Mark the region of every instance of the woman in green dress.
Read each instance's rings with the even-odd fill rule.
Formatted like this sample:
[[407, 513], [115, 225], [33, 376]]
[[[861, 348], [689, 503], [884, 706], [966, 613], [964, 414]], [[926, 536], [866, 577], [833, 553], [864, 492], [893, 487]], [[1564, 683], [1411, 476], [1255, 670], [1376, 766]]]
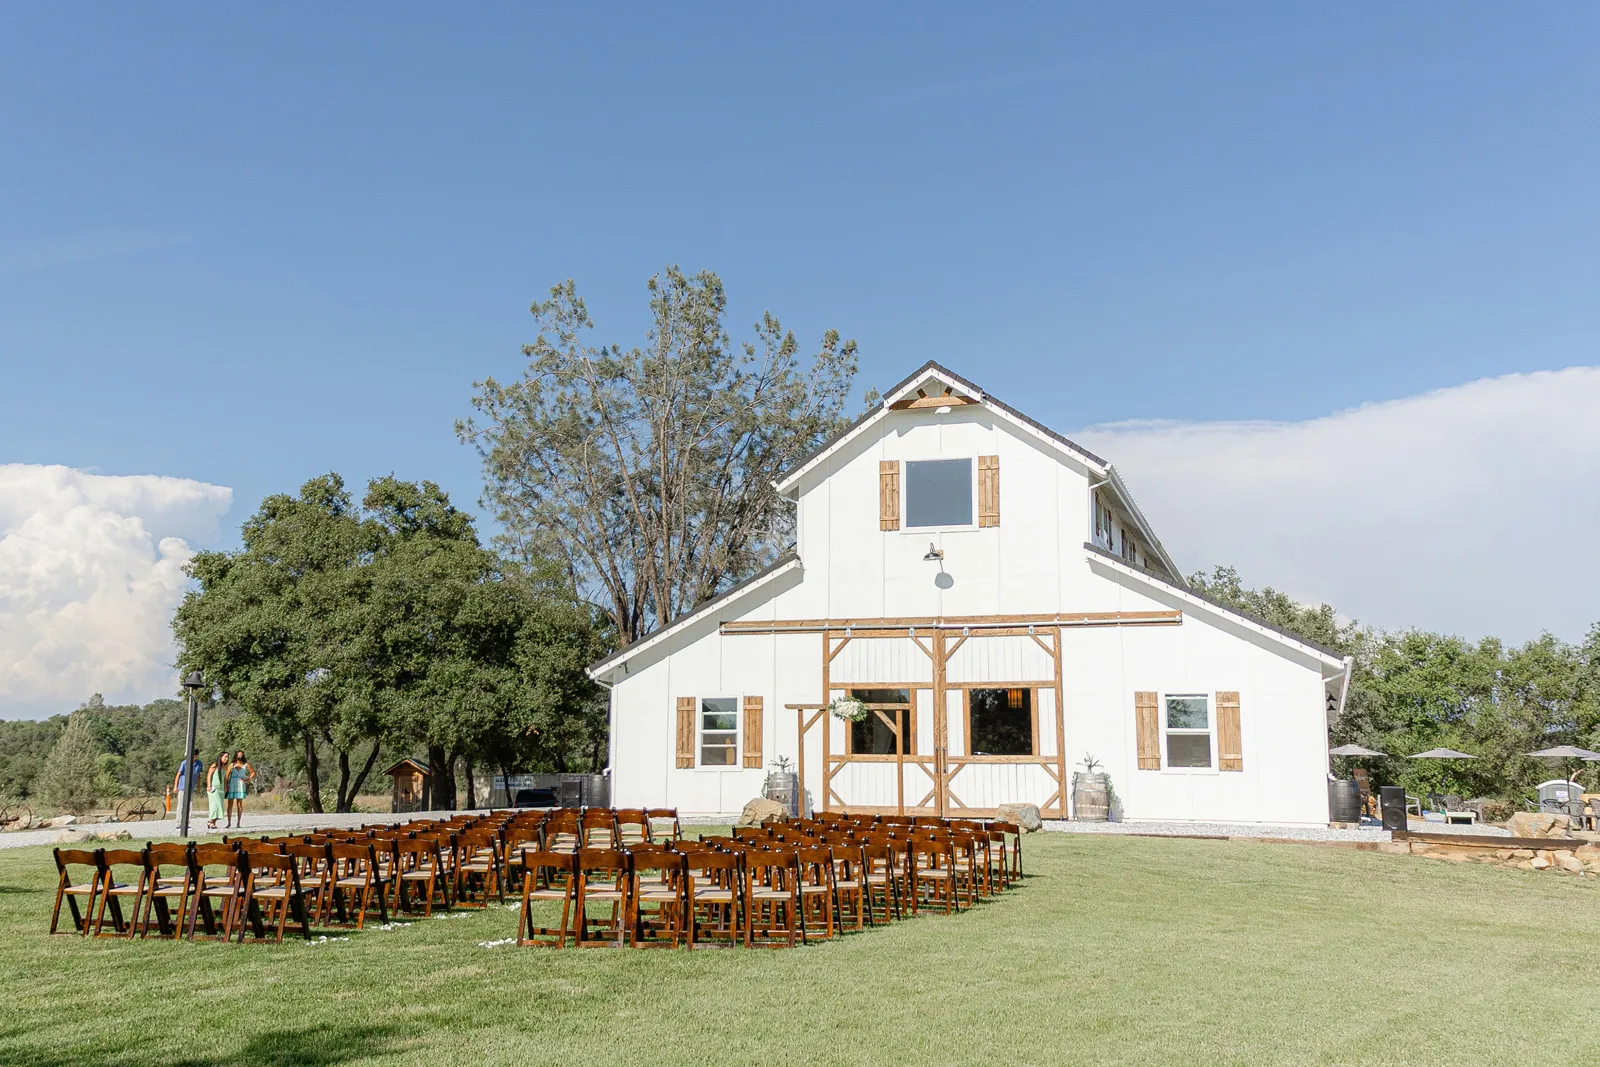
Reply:
[[210, 769], [207, 780], [208, 818], [207, 830], [211, 832], [216, 832], [218, 820], [225, 818], [225, 802], [230, 764], [230, 758], [228, 752], [222, 752]]

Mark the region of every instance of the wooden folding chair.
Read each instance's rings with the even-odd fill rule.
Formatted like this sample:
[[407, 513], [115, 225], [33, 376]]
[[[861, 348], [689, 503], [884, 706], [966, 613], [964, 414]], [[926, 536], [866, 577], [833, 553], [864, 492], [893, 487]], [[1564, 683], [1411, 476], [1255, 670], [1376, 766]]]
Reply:
[[264, 914], [269, 910], [276, 916], [276, 942], [281, 944], [291, 911], [295, 916], [306, 941], [312, 939], [307, 896], [301, 885], [297, 860], [293, 855], [261, 852], [253, 853], [241, 850], [239, 864], [245, 889], [240, 911], [238, 943], [243, 944], [247, 925], [258, 940], [264, 940], [266, 935], [263, 925]]
[[867, 836], [861, 843], [862, 872], [868, 921], [875, 923], [881, 918], [884, 922], [900, 918], [901, 886], [906, 863], [893, 839], [886, 834]]
[[446, 910], [450, 908], [449, 884], [445, 875], [438, 842], [430, 837], [397, 840], [396, 844], [398, 852], [398, 869], [395, 877], [399, 884], [399, 911], [412, 907], [408, 894], [413, 887], [422, 893], [422, 907], [425, 915], [430, 916], [436, 896]]
[[[522, 857], [524, 871], [521, 913], [519, 917], [518, 946], [565, 947], [568, 938], [576, 936], [570, 923], [577, 890], [576, 854], [569, 852], [535, 850], [524, 850]], [[535, 926], [532, 905], [536, 902], [560, 902], [562, 907], [560, 928]]]
[[800, 907], [799, 876], [796, 852], [788, 849], [752, 849], [744, 851], [746, 921], [745, 926], [745, 947], [795, 947]]
[[740, 942], [742, 889], [741, 858], [738, 854], [707, 848], [687, 849], [684, 854], [686, 942], [690, 951], [705, 942], [718, 943], [732, 948]]
[[1021, 827], [1013, 822], [995, 820], [987, 823], [987, 828], [992, 831], [998, 831], [1005, 835], [1005, 840], [1010, 846], [1010, 865], [1007, 877], [1008, 882], [1018, 880], [1022, 874]]
[[350, 925], [350, 903], [354, 904], [354, 927], [359, 930], [363, 928], [365, 917], [372, 903], [376, 902], [381, 923], [388, 924], [388, 910], [386, 904], [387, 887], [373, 843], [368, 841], [362, 843], [330, 844], [333, 877], [328, 893], [328, 902], [322, 921], [326, 924], [335, 912], [340, 923]]
[[835, 937], [835, 918], [837, 907], [837, 895], [834, 880], [834, 857], [832, 849], [825, 845], [801, 846], [796, 852], [800, 906], [800, 930], [802, 943], [809, 942], [811, 929], [807, 922], [813, 917], [821, 929], [821, 934], [826, 940]]
[[924, 886], [928, 888], [927, 901], [930, 905], [942, 902], [947, 914], [960, 908], [956, 898], [953, 846], [950, 839], [919, 835], [909, 840], [907, 849], [909, 892], [912, 914], [916, 915], [922, 902]]
[[863, 849], [864, 843], [846, 834], [830, 833], [825, 839], [833, 852], [834, 864], [835, 909], [838, 913], [840, 926], [843, 927], [852, 905], [855, 916], [855, 929], [860, 932], [870, 919], [866, 905], [865, 859]]
[[[121, 849], [102, 850], [95, 852], [101, 871], [100, 901], [94, 928], [94, 936], [100, 938], [108, 903], [112, 912], [115, 935], [130, 937], [135, 933], [138, 917], [143, 907], [150, 874], [143, 850]], [[116, 868], [133, 868], [132, 881], [119, 881]], [[132, 899], [132, 907], [125, 917], [121, 906], [122, 901]]]
[[637, 845], [648, 843], [651, 839], [649, 822], [644, 809], [617, 809], [614, 815], [618, 841], [621, 847], [631, 849]]
[[300, 843], [288, 845], [286, 851], [296, 861], [299, 883], [303, 892], [312, 898], [311, 913], [318, 922], [326, 922], [326, 913], [331, 904], [332, 891], [335, 875], [330, 843]]
[[[192, 844], [165, 843], [146, 846], [145, 854], [149, 880], [143, 916], [140, 922], [140, 937], [147, 937], [152, 913], [154, 910], [160, 936], [177, 938], [182, 935], [184, 922], [196, 884], [191, 858]], [[176, 913], [172, 909], [171, 902], [177, 903]]]
[[[239, 904], [243, 897], [245, 876], [240, 867], [242, 852], [226, 844], [196, 844], [190, 852], [191, 874], [196, 887], [187, 918], [187, 938], [193, 939], [197, 923], [203, 919], [207, 936], [220, 936], [225, 941], [230, 939]], [[219, 903], [222, 909], [220, 925], [213, 907]]]
[[[646, 808], [645, 813], [649, 839], [653, 841], [671, 841], [682, 838], [682, 828], [677, 808]], [[670, 826], [662, 826], [667, 822]]]
[[688, 897], [684, 855], [664, 845], [641, 844], [629, 851], [630, 942], [635, 947], [675, 947], [686, 938], [685, 914]]
[[541, 846], [542, 851], [575, 852], [582, 847], [582, 833], [578, 815], [563, 812], [551, 816], [544, 823], [541, 829]]
[[[488, 907], [490, 893], [494, 893], [503, 904], [504, 898], [504, 873], [500, 835], [493, 829], [474, 829], [459, 835], [455, 885], [455, 899], [458, 906]], [[472, 903], [475, 884], [483, 899], [476, 904]]]
[[615, 817], [609, 809], [589, 809], [584, 811], [580, 819], [582, 839], [582, 848], [592, 850], [609, 850], [618, 848], [618, 833]]
[[[89, 934], [89, 925], [102, 884], [102, 873], [98, 850], [65, 849], [55, 848], [53, 854], [58, 871], [58, 882], [51, 919], [49, 933], [56, 934], [63, 900], [67, 903], [75, 932], [81, 935]], [[89, 881], [74, 881], [70, 871], [70, 867], [86, 867], [89, 872]], [[78, 901], [82, 898], [85, 903], [80, 913]]]
[[[608, 849], [581, 849], [577, 854], [577, 890], [575, 899], [577, 947], [623, 946], [627, 933], [627, 917], [630, 911], [629, 886], [629, 857], [624, 851]], [[609, 920], [589, 920], [588, 909], [590, 904], [610, 905], [611, 913]]]

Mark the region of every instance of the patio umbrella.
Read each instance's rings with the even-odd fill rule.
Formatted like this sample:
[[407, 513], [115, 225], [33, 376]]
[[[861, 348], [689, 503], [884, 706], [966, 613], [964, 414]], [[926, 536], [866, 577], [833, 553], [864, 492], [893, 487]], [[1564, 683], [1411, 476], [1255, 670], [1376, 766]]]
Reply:
[[1406, 758], [1417, 759], [1475, 759], [1479, 757], [1452, 749], [1440, 747], [1428, 750], [1424, 752], [1413, 754]]
[[1563, 760], [1567, 762], [1567, 781], [1573, 780], [1572, 764], [1579, 760], [1588, 761], [1600, 760], [1600, 753], [1595, 752], [1570, 745], [1562, 745], [1523, 754], [1528, 756], [1553, 760]]
[[1384, 757], [1386, 753], [1368, 748], [1361, 745], [1352, 743], [1335, 747], [1329, 750], [1330, 755], [1336, 756], [1359, 757]]

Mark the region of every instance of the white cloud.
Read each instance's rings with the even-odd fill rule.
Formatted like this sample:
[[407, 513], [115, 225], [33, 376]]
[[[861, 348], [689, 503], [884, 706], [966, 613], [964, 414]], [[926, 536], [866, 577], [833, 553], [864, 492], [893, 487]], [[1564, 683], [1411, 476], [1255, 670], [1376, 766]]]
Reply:
[[1094, 427], [1071, 436], [1122, 470], [1166, 547], [1186, 571], [1228, 563], [1252, 586], [1270, 585], [1306, 601], [1331, 603], [1344, 615], [1393, 629], [1415, 626], [1474, 637], [1492, 634], [1517, 642], [1547, 631], [1575, 640], [1600, 618], [1600, 570], [1594, 565], [1600, 525], [1600, 366], [1488, 378], [1406, 399], [1372, 404], [1305, 422], [1127, 423]]
[[0, 464], [0, 717], [30, 716], [71, 709], [93, 692], [102, 692], [109, 702], [147, 700], [171, 694], [175, 686], [170, 618], [189, 583], [182, 570], [193, 554], [189, 541], [215, 539], [219, 520], [231, 503], [231, 489], [186, 479], [153, 475], [105, 476], [59, 466]]

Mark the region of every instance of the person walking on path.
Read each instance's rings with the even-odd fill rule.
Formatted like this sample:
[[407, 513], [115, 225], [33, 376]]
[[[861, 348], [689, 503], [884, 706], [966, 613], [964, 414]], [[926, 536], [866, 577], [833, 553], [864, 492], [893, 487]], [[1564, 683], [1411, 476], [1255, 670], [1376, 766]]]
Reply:
[[235, 827], [242, 828], [242, 818], [247, 786], [255, 777], [255, 769], [248, 762], [244, 750], [237, 750], [228, 772], [226, 797], [228, 810], [228, 818]]
[[218, 820], [225, 818], [225, 805], [231, 760], [229, 754], [223, 751], [211, 767], [207, 780], [208, 816], [207, 831], [216, 832]]
[[168, 792], [167, 809], [170, 814], [175, 804], [181, 803], [182, 794], [191, 787], [191, 783], [197, 780], [204, 771], [204, 766], [200, 758], [196, 757], [188, 763], [181, 759], [172, 784]]

